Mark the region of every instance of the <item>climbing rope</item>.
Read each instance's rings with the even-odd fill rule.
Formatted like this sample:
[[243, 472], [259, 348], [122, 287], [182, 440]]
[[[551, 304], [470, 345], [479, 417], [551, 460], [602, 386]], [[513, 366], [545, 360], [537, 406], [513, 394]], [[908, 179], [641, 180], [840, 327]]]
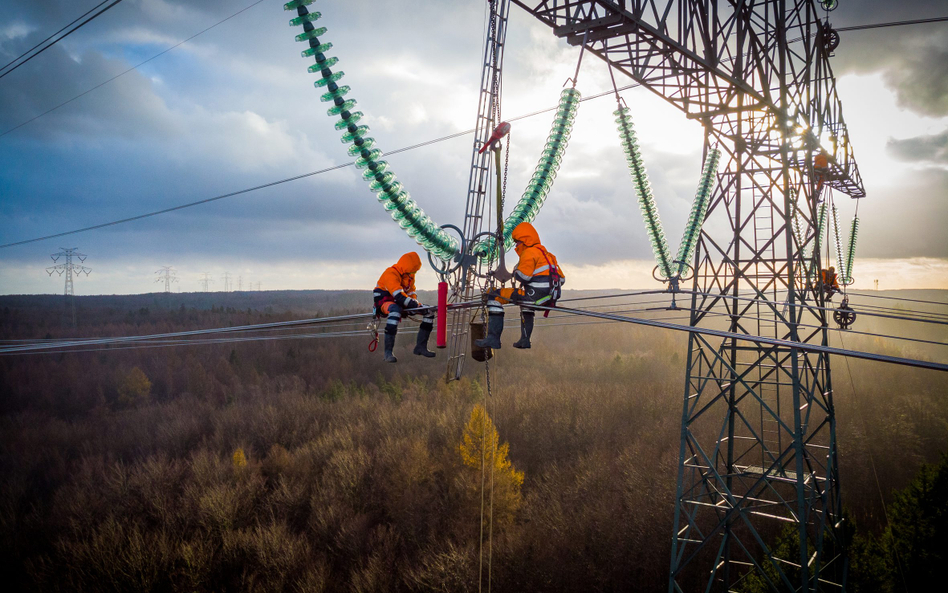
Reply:
[[[488, 498], [487, 507], [487, 523], [488, 527], [487, 540], [487, 591], [490, 591], [492, 571], [493, 502], [494, 496], [494, 470], [496, 450], [496, 442], [493, 433], [488, 434], [488, 424], [490, 420], [492, 393], [489, 357], [485, 354], [485, 389], [483, 401], [484, 417], [482, 423], [481, 452], [480, 525], [478, 548], [479, 552], [479, 566], [478, 591], [483, 591], [484, 575], [484, 556], [485, 498]], [[474, 318], [480, 313], [482, 323], [486, 323], [486, 307], [480, 306], [474, 314]], [[491, 443], [491, 450], [488, 462], [487, 449], [488, 436]], [[487, 464], [490, 464], [489, 480], [488, 482]]]
[[[493, 523], [494, 479], [494, 470], [496, 463], [496, 451], [497, 441], [492, 432], [490, 436], [491, 446], [489, 481], [488, 531], [487, 592], [490, 592], [492, 572], [492, 545]], [[492, 390], [489, 358], [485, 362], [486, 387], [485, 398], [485, 413], [484, 430], [485, 434], [490, 416], [492, 397]], [[483, 468], [482, 466], [482, 497], [481, 530], [482, 538], [481, 548], [483, 546]], [[486, 442], [482, 437], [482, 450], [486, 451]]]

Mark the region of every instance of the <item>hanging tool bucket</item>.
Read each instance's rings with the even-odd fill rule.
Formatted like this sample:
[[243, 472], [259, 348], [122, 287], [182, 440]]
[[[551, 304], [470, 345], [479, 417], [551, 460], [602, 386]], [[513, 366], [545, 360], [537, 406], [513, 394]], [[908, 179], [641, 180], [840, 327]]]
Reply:
[[486, 322], [472, 321], [470, 325], [470, 329], [469, 334], [471, 338], [471, 356], [475, 361], [484, 362], [492, 358], [492, 349], [488, 348], [483, 348], [476, 345], [475, 341], [487, 338], [487, 326]]

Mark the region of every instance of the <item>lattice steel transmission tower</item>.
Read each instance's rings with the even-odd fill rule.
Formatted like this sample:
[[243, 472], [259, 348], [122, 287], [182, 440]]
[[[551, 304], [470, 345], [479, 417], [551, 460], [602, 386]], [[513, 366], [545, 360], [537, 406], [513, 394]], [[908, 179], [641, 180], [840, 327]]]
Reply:
[[159, 275], [155, 280], [156, 283], [160, 282], [164, 282], [164, 293], [171, 293], [171, 284], [177, 282], [176, 272], [174, 268], [170, 266], [164, 266], [154, 273]]
[[202, 292], [209, 292], [209, 285], [215, 281], [211, 277], [210, 273], [206, 272], [202, 274], [200, 282], [202, 286]]
[[[73, 277], [74, 273], [78, 275], [85, 274], [88, 276], [92, 270], [80, 263], [85, 261], [87, 256], [78, 252], [78, 248], [60, 248], [60, 252], [50, 256], [54, 262], [58, 262], [59, 258], [64, 258], [64, 262], [53, 266], [47, 267], [46, 270], [50, 277], [54, 272], [61, 276], [65, 275], [65, 283], [64, 294], [66, 298], [66, 305], [67, 311], [71, 311], [71, 320], [74, 328], [77, 324], [76, 311], [74, 298], [74, 288]], [[79, 260], [80, 264], [75, 264], [72, 260], [73, 257]]]
[[[462, 231], [464, 237], [470, 240], [485, 230], [484, 210], [489, 197], [487, 193], [492, 154], [490, 150], [479, 152], [500, 122], [500, 99], [502, 91], [502, 66], [510, 5], [508, 0], [490, 0], [489, 7], [490, 13], [482, 65], [478, 107], [464, 222]], [[447, 380], [460, 379], [469, 343], [469, 310], [459, 309], [451, 313]], [[469, 261], [462, 264], [460, 281], [456, 283], [454, 294], [449, 295], [452, 302], [469, 301], [475, 296], [475, 271], [481, 265], [480, 261]]]
[[[815, 280], [821, 264], [815, 222], [823, 188], [831, 187], [858, 199], [865, 195], [844, 122], [829, 58], [839, 40], [815, 0], [717, 2], [713, 0], [513, 0], [575, 46], [585, 43], [587, 49], [705, 126], [705, 151], [715, 144], [725, 156], [695, 255], [691, 325], [824, 345], [828, 343], [827, 319]], [[669, 591], [730, 591], [754, 584], [775, 591], [844, 591], [846, 566], [837, 464], [835, 415], [829, 356], [729, 339], [710, 339], [694, 333], [689, 337]], [[794, 538], [794, 553], [777, 558], [772, 545], [780, 535]]]
[[231, 276], [229, 272], [225, 272], [222, 277], [224, 282], [224, 286], [223, 291], [228, 293], [231, 289]]

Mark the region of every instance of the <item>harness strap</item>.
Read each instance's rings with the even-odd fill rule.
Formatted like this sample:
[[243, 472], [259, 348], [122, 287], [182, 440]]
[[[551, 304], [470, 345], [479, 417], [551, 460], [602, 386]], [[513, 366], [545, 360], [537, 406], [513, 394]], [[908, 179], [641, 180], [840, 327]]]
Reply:
[[375, 304], [375, 318], [381, 318], [383, 314], [382, 308], [385, 303], [395, 303], [396, 301], [394, 297], [389, 293], [386, 290], [383, 295], [378, 292], [375, 293], [374, 306]]
[[[559, 274], [557, 266], [553, 265], [547, 255], [546, 249], [541, 247], [540, 250], [547, 264], [550, 273], [548, 275], [549, 281], [549, 288], [548, 307], [555, 307], [559, 295], [557, 294], [559, 283]], [[543, 315], [546, 319], [549, 315], [549, 310], [545, 310]], [[556, 280], [554, 283], [554, 274], [556, 276]]]

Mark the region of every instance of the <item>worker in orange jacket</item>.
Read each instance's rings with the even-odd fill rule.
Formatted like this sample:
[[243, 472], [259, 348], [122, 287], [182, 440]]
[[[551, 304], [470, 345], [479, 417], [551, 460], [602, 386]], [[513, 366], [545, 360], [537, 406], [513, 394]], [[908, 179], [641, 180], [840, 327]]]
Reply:
[[[421, 259], [417, 253], [410, 252], [403, 255], [396, 264], [386, 269], [379, 279], [373, 294], [376, 317], [386, 316], [384, 347], [384, 361], [393, 363], [397, 362], [393, 350], [399, 322], [401, 322], [403, 311], [410, 315], [415, 313], [409, 310], [423, 307], [416, 294], [415, 275], [421, 268]], [[436, 354], [427, 349], [427, 342], [433, 327], [435, 316], [433, 310], [426, 310], [417, 335], [417, 340], [413, 353], [430, 358]]]
[[827, 300], [831, 299], [834, 294], [841, 292], [840, 286], [838, 282], [838, 276], [833, 266], [831, 266], [827, 269], [821, 270], [821, 284]]
[[529, 222], [523, 222], [514, 229], [511, 235], [515, 242], [515, 250], [519, 257], [519, 261], [513, 273], [513, 279], [521, 283], [519, 288], [504, 288], [488, 293], [488, 337], [475, 342], [478, 347], [487, 348], [501, 348], [500, 337], [503, 330], [504, 318], [503, 304], [512, 303], [521, 304], [521, 338], [512, 345], [516, 348], [527, 349], [531, 347], [530, 340], [534, 325], [535, 313], [528, 305], [550, 305], [558, 299], [565, 280], [565, 275], [559, 266], [555, 256], [544, 248], [534, 227]]

